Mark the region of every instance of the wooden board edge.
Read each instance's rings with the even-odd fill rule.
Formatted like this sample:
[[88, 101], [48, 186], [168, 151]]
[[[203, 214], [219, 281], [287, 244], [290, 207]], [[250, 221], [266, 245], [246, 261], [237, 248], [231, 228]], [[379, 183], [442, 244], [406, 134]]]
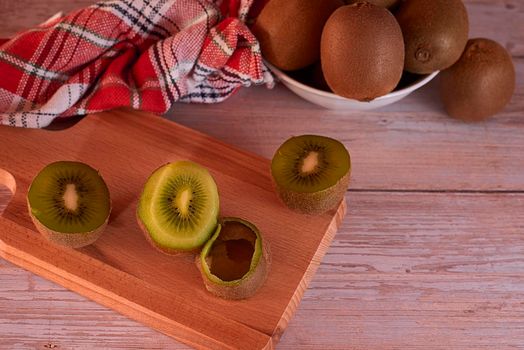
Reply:
[[286, 328], [296, 311], [305, 291], [316, 272], [333, 239], [345, 216], [347, 211], [347, 207], [346, 198], [344, 197], [333, 218], [329, 224], [323, 237], [311, 261], [293, 295], [286, 309], [282, 315], [278, 324], [271, 337], [272, 342], [274, 347], [278, 343]]
[[[238, 329], [238, 333], [234, 336], [235, 341], [225, 342], [178, 322], [171, 318], [165, 316], [115, 293], [107, 288], [99, 287], [86, 277], [79, 274], [72, 273], [38, 258], [0, 238], [0, 256], [6, 260], [29, 271], [60, 285], [136, 321], [146, 325], [177, 340], [199, 349], [232, 349], [243, 348], [273, 350], [273, 344], [270, 336], [243, 324], [227, 319], [219, 315], [212, 315], [220, 319], [213, 326], [226, 328], [225, 324]], [[29, 229], [21, 227], [9, 220], [0, 216], [0, 226], [9, 228], [13, 234], [24, 234], [24, 230], [30, 231]], [[44, 242], [51, 249], [55, 249], [57, 254], [61, 251], [70, 251], [76, 255], [83, 256], [80, 252], [51, 245], [50, 243]], [[127, 275], [126, 278], [133, 279], [143, 283], [135, 277], [118, 270], [111, 268], [116, 275]], [[158, 291], [158, 298], [167, 298], [158, 290], [150, 290], [148, 294]], [[247, 342], [240, 343], [241, 338]]]

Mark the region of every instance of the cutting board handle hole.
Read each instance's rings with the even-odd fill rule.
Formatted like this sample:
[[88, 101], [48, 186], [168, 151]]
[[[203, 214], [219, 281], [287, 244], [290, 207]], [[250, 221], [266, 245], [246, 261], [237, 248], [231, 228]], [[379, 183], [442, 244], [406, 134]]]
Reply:
[[6, 207], [9, 202], [12, 198], [16, 191], [16, 181], [12, 174], [4, 169], [0, 168], [0, 216]]

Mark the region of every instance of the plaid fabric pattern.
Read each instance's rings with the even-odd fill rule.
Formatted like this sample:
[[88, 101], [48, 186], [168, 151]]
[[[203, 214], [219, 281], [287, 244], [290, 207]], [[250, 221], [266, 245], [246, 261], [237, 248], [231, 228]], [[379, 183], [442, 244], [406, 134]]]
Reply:
[[48, 126], [55, 118], [86, 114], [124, 106], [160, 113], [166, 113], [176, 101], [185, 102], [213, 103], [223, 101], [240, 87], [266, 83], [270, 88], [274, 83], [273, 77], [263, 63], [258, 42], [245, 23], [253, 0], [118, 0], [101, 2], [89, 7], [49, 21], [36, 28], [26, 31], [7, 41], [0, 41], [0, 124], [23, 127], [38, 128]]

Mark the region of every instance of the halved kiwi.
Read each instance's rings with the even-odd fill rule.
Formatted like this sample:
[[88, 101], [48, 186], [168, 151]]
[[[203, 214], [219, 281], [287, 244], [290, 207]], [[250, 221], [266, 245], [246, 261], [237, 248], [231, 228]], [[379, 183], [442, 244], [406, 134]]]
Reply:
[[341, 142], [328, 137], [313, 135], [303, 135], [297, 137], [293, 137], [284, 142], [274, 155], [271, 166], [271, 172], [278, 193], [283, 202], [290, 208], [299, 212], [309, 214], [320, 214], [337, 206], [343, 198], [349, 184], [351, 166], [349, 153]]
[[178, 161], [172, 163], [168, 163], [154, 171], [147, 181], [139, 200], [137, 211], [137, 220], [147, 239], [155, 247], [165, 253], [173, 254], [195, 250], [204, 244], [214, 232], [217, 226], [217, 219], [219, 212], [219, 199], [217, 187], [213, 178], [205, 168], [195, 163], [187, 161]]
[[270, 261], [270, 254], [268, 245], [263, 240], [258, 228], [250, 222], [237, 218], [222, 218], [216, 231], [211, 238], [205, 245], [196, 261], [207, 290], [219, 297], [234, 300], [247, 298], [253, 295], [263, 285], [269, 269]]
[[86, 164], [73, 161], [59, 161], [48, 165], [39, 172], [30, 185], [27, 198], [30, 216], [38, 230], [50, 241], [62, 245], [74, 248], [78, 248], [91, 244], [99, 238], [107, 224], [111, 209], [110, 197], [108, 188], [98, 171]]

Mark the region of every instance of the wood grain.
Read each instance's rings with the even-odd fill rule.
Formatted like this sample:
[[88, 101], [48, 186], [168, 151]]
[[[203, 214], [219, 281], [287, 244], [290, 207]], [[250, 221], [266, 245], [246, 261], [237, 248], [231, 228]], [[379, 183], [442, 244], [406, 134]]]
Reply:
[[[428, 338], [433, 341], [431, 349], [520, 349], [524, 344], [524, 281], [522, 277], [524, 270], [524, 194], [382, 193], [350, 193], [347, 198], [349, 205], [348, 218], [337, 234], [295, 317], [282, 338], [278, 349], [427, 349]], [[3, 341], [9, 346], [18, 341], [29, 346], [50, 341], [62, 348], [94, 346], [99, 339], [106, 339], [108, 349], [140, 348], [167, 349], [182, 348], [130, 321], [36, 276], [5, 263], [0, 267], [5, 284], [0, 293], [0, 324], [13, 323]], [[4, 297], [11, 301], [3, 306]]]
[[[0, 256], [12, 262], [178, 339], [200, 348], [227, 349], [272, 349], [285, 329], [345, 214], [345, 201], [338, 208], [320, 216], [303, 216], [284, 207], [275, 194], [270, 177], [268, 160], [236, 149], [202, 134], [146, 113], [127, 110], [120, 110], [88, 116], [70, 129], [63, 131], [31, 130], [0, 127], [0, 148], [16, 150], [3, 155], [0, 161], [0, 168], [12, 174], [16, 182], [16, 192], [0, 220]], [[172, 257], [156, 251], [145, 240], [136, 222], [136, 203], [145, 181], [153, 170], [165, 163], [176, 160], [191, 160], [200, 163], [213, 174], [221, 195], [221, 215], [242, 217], [258, 226], [271, 248], [272, 267], [265, 285], [251, 298], [239, 302], [221, 300], [206, 292], [192, 256]], [[27, 191], [32, 178], [47, 164], [60, 159], [84, 161], [101, 172], [110, 190], [113, 210], [108, 226], [100, 239], [93, 245], [77, 250], [54, 246], [37, 233], [27, 213]], [[38, 155], [30, 148], [30, 144], [38, 144]]]
[[[270, 157], [281, 141], [293, 134], [316, 132], [339, 138], [349, 147], [353, 157], [353, 192], [348, 193], [349, 213], [279, 344], [277, 349], [524, 349], [523, 219], [524, 187], [524, 3], [520, 0], [465, 0], [470, 19], [470, 36], [496, 39], [511, 51], [517, 70], [517, 87], [511, 102], [504, 111], [486, 123], [467, 125], [451, 120], [444, 115], [436, 90], [438, 80], [396, 104], [379, 110], [362, 113], [335, 112], [318, 108], [301, 100], [282, 87], [269, 91], [264, 88], [244, 89], [223, 104], [208, 106], [177, 104], [167, 117], [264, 157]], [[184, 345], [0, 259], [0, 349], [93, 349], [101, 346], [105, 349], [188, 349]], [[80, 7], [93, 2], [89, 0], [0, 1], [0, 37], [7, 36], [41, 22], [57, 11]]]

